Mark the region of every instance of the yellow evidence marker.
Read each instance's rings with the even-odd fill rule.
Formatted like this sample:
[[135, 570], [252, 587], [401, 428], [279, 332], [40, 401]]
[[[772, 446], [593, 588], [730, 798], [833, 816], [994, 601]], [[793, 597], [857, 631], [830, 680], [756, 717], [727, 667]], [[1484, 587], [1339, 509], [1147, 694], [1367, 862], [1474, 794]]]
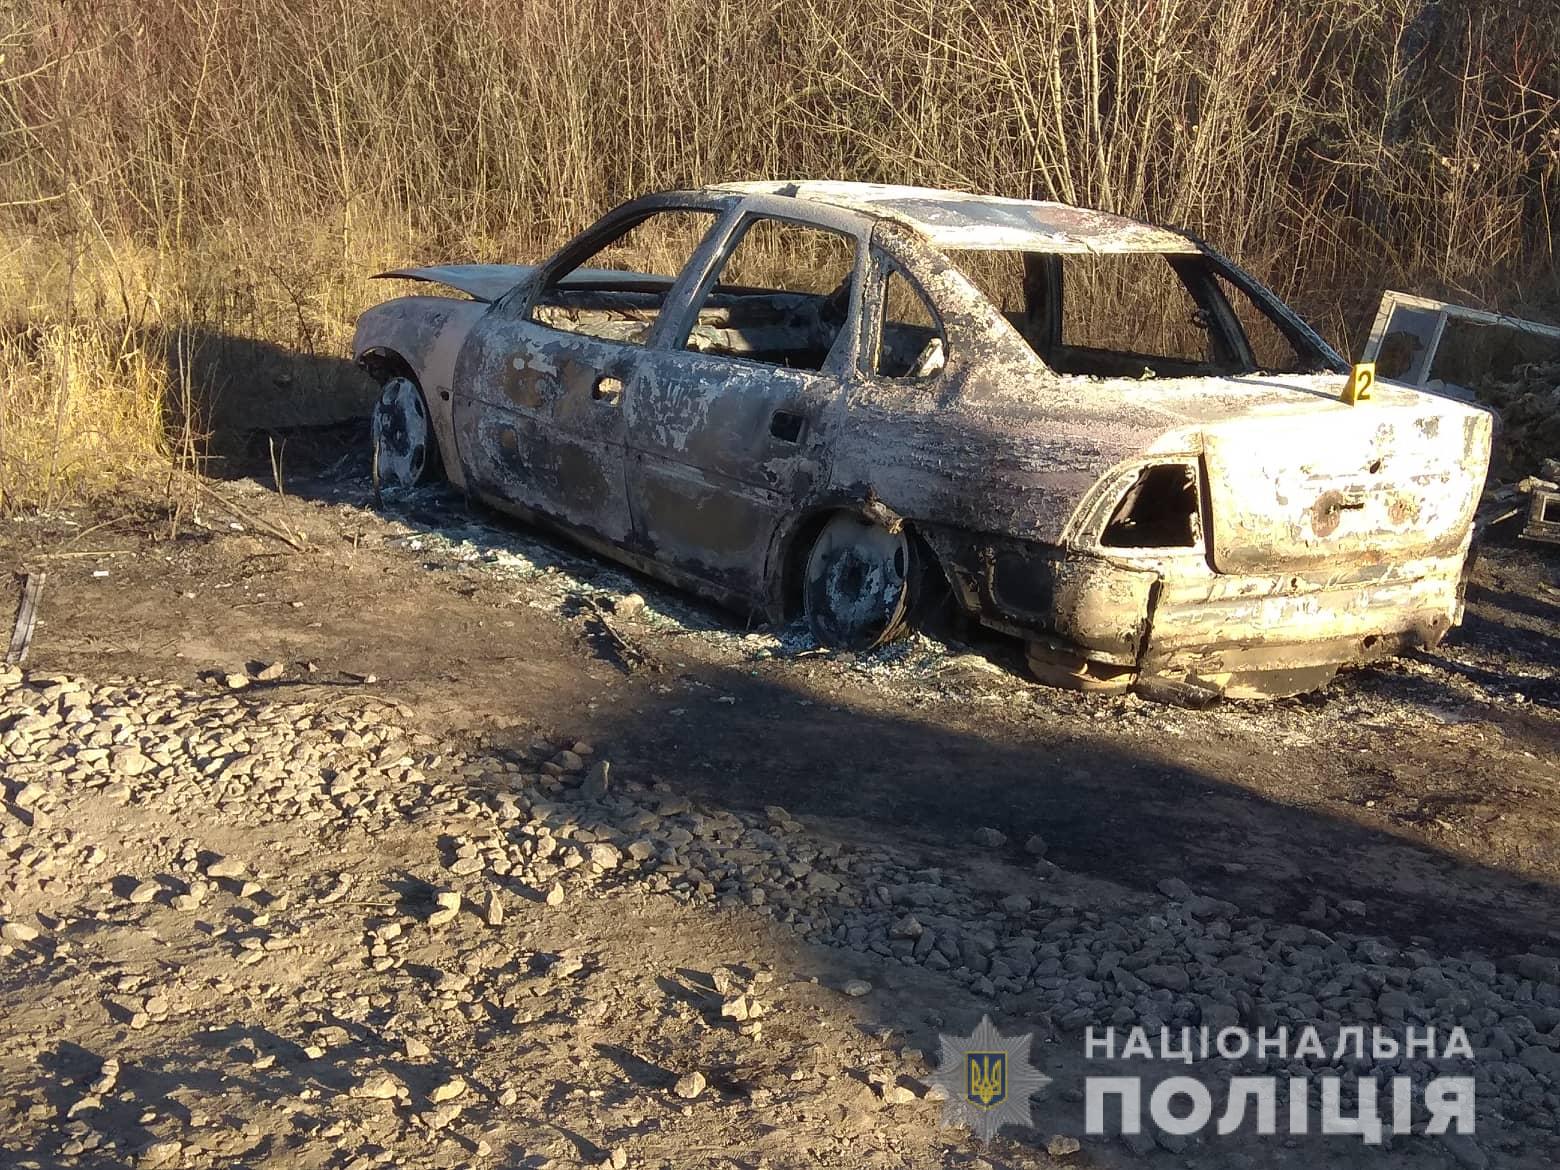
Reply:
[[1370, 399], [1370, 392], [1375, 380], [1375, 362], [1363, 362], [1354, 364], [1349, 379], [1341, 393], [1341, 401], [1353, 405], [1362, 400]]

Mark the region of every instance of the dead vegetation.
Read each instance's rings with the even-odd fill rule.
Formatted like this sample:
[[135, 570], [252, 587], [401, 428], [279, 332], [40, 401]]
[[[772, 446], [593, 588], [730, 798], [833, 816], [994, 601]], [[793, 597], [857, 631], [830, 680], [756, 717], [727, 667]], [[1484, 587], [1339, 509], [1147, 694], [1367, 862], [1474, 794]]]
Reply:
[[809, 176], [914, 182], [1090, 204], [1202, 232], [1272, 283], [1348, 350], [1383, 284], [1541, 315], [1556, 302], [1552, 219], [1560, 175], [1560, 27], [1534, 6], [1325, 0], [1265, 5], [1028, 0], [994, 9], [971, 0], [808, 0], [765, 8], [688, 3], [466, 3], [186, 0], [150, 7], [119, 0], [77, 6], [22, 0], [0, 13], [0, 350], [8, 389], [0, 403], [0, 507], [38, 506], [117, 483], [125, 471], [199, 448], [198, 436], [324, 421], [363, 409], [363, 387], [341, 359], [352, 317], [377, 296], [361, 277], [394, 261], [526, 259], [622, 198], [649, 189], [724, 179]]
[[1479, 399], [1499, 411], [1503, 425], [1502, 441], [1497, 449], [1502, 463], [1494, 470], [1497, 476], [1509, 480], [1536, 473], [1544, 461], [1560, 451], [1560, 361], [1525, 363], [1503, 377], [1491, 377], [1479, 386]]

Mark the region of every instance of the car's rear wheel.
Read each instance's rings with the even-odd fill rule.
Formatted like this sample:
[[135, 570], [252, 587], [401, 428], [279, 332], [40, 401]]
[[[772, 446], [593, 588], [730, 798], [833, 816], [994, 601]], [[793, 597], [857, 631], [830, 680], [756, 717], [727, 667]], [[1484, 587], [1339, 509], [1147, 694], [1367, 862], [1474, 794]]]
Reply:
[[886, 643], [904, 631], [915, 577], [914, 548], [903, 529], [894, 532], [847, 512], [831, 517], [815, 539], [806, 562], [802, 583], [803, 609], [810, 628], [821, 644], [846, 649], [866, 649]]
[[373, 468], [376, 483], [402, 487], [415, 487], [432, 481], [439, 472], [438, 450], [426, 401], [415, 381], [405, 376], [396, 376], [385, 382], [375, 406], [372, 419]]

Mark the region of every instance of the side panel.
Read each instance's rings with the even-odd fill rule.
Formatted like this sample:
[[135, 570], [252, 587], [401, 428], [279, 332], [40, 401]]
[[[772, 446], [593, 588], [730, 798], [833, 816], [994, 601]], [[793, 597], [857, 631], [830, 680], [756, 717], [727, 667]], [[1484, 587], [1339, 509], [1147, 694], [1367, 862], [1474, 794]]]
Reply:
[[[1060, 544], [1067, 519], [1099, 476], [1127, 457], [1139, 454], [1176, 420], [1152, 409], [1123, 409], [1119, 402], [1096, 402], [1092, 394], [1059, 394], [1056, 379], [1012, 327], [961, 271], [897, 224], [879, 223], [871, 241], [924, 291], [947, 339], [946, 366], [939, 377], [926, 386], [894, 385], [862, 373], [834, 450], [833, 483], [840, 494], [870, 492], [908, 519], [981, 532], [1005, 532], [1038, 542]], [[873, 353], [874, 337], [860, 337], [861, 352]], [[877, 309], [862, 320], [875, 326]]]
[[978, 535], [932, 525], [923, 525], [918, 529], [935, 550], [962, 605], [988, 626], [1023, 636], [1047, 634], [1094, 659], [1124, 666], [1136, 663], [1148, 634], [1161, 575], [1157, 567], [1134, 565], [1080, 552], [989, 534]]

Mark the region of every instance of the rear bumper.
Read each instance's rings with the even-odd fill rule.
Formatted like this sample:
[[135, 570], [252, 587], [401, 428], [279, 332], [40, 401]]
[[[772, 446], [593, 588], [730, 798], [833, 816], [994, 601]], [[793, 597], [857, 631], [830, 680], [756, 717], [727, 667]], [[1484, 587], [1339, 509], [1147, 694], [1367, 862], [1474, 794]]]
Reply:
[[1062, 680], [1058, 685], [1139, 689], [1181, 698], [1218, 696], [1277, 698], [1323, 686], [1338, 669], [1436, 645], [1461, 618], [1461, 557], [1341, 570], [1325, 578], [1298, 576], [1271, 578], [1164, 574], [1142, 613], [1140, 650], [1130, 656], [1103, 651], [1108, 633], [1124, 628], [1135, 590], [1104, 590], [1103, 595], [1128, 604], [1078, 607], [1073, 616], [1097, 619], [1098, 629], [1082, 621], [1064, 638], [1040, 629], [1029, 634], [1031, 665], [1045, 681]]
[[1163, 601], [1155, 608], [1140, 665], [1144, 671], [1187, 670], [1245, 670], [1345, 664], [1373, 660], [1407, 648], [1435, 646], [1461, 617], [1457, 575], [1450, 573], [1404, 581], [1294, 590], [1265, 596], [1212, 599], [1181, 603]]
[[1162, 604], [1155, 609], [1139, 669], [1140, 680], [1193, 691], [1278, 697], [1322, 685], [1338, 667], [1370, 662], [1417, 648], [1435, 647], [1462, 616], [1456, 563], [1437, 562], [1438, 572], [1403, 580], [1307, 589], [1302, 582], [1285, 591], [1257, 597], [1240, 597]]
[[976, 537], [935, 529], [926, 530], [963, 610], [986, 625], [1028, 642], [1031, 667], [1047, 682], [1090, 689], [1160, 686], [1214, 694], [1281, 696], [1322, 686], [1337, 668], [1436, 645], [1461, 618], [1461, 583], [1467, 544], [1452, 555], [1384, 562], [1361, 558], [1273, 575], [1235, 575], [1215, 573], [1199, 550], [1155, 558], [1127, 559], [1033, 544], [1008, 538]]

